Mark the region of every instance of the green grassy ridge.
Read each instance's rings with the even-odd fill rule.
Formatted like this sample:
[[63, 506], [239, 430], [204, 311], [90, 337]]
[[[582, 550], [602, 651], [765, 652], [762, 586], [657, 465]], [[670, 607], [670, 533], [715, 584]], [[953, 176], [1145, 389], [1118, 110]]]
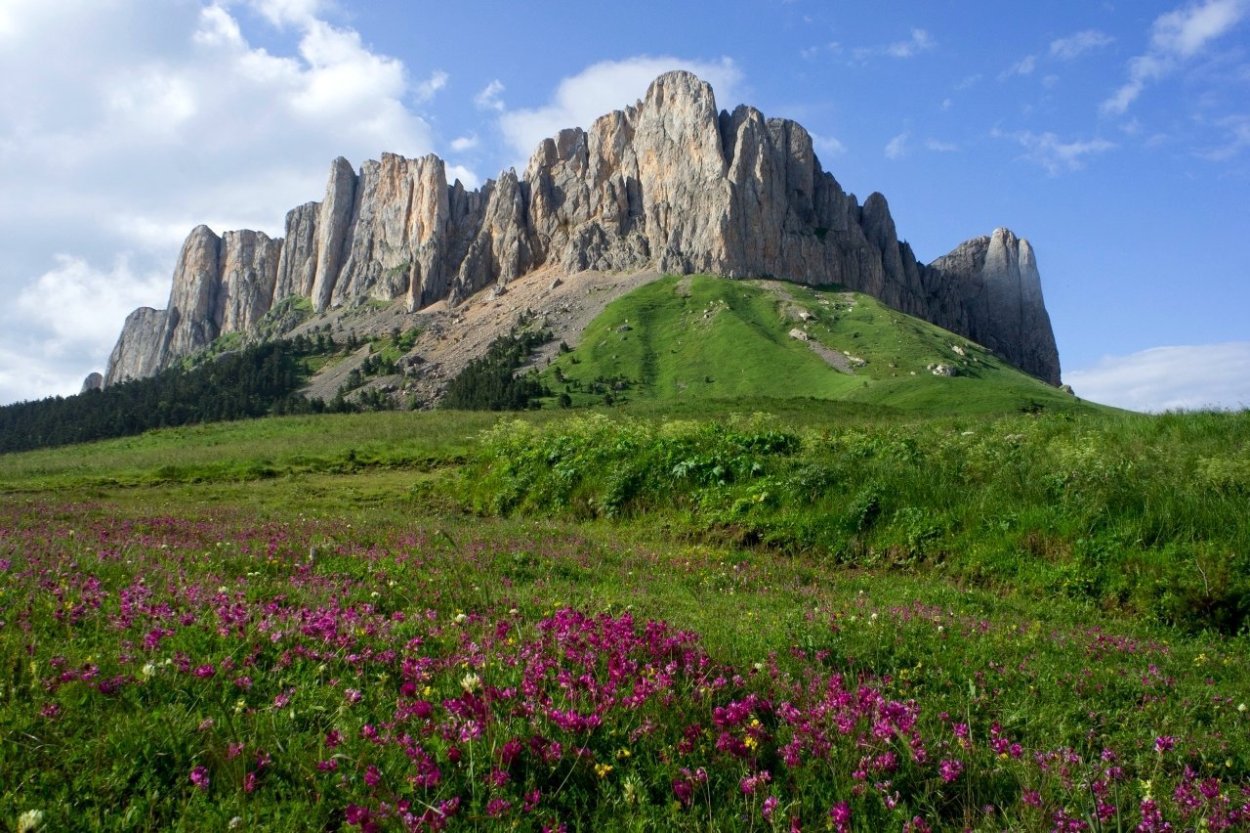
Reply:
[[[578, 347], [557, 357], [541, 376], [552, 392], [567, 394], [575, 407], [604, 401], [596, 380], [627, 380], [628, 385], [605, 385], [613, 400], [636, 403], [750, 397], [783, 398], [802, 397], [859, 402], [921, 413], [1001, 412], [1029, 408], [1073, 409], [1083, 407], [1077, 400], [1021, 372], [964, 338], [889, 308], [868, 295], [773, 281], [733, 281], [708, 276], [664, 277], [613, 301], [586, 329]], [[792, 329], [804, 329], [812, 340], [845, 356], [853, 371], [847, 374], [832, 367], [804, 341], [790, 336]], [[927, 368], [939, 362], [958, 367], [959, 377], [935, 377]]]
[[644, 421], [593, 416], [539, 426], [522, 422], [502, 424], [486, 437], [464, 479], [468, 497], [481, 512], [536, 516], [607, 517], [667, 528], [676, 536], [787, 552], [832, 571], [848, 565], [926, 573], [1007, 591], [1060, 593], [1088, 604], [1186, 626], [1235, 632], [1250, 626], [1250, 521], [1243, 509], [1250, 492], [1250, 413], [1157, 416], [1064, 415], [916, 421], [877, 428], [849, 425], [795, 430], [765, 416], [727, 421]]

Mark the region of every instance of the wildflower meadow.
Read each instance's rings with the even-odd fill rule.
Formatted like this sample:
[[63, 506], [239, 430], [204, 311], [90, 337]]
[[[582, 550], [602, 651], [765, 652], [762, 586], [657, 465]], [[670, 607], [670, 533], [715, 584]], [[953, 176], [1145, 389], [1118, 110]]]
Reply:
[[592, 830], [929, 831], [949, 830], [1250, 831], [1250, 689], [1245, 634], [1172, 624], [1069, 594], [1012, 593], [928, 566], [843, 565], [805, 553], [702, 534], [691, 524], [548, 512], [511, 514], [475, 509], [490, 478], [457, 457], [440, 469], [359, 465], [343, 472], [51, 488], [15, 477], [0, 496], [0, 830]]

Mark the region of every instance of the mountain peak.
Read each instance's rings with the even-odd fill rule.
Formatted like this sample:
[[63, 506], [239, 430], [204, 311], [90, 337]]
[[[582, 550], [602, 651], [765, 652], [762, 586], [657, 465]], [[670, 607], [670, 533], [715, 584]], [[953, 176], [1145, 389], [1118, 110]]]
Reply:
[[[410, 160], [390, 153], [356, 171], [341, 157], [333, 161], [323, 202], [302, 205], [288, 213], [285, 240], [272, 241], [253, 232], [218, 237], [201, 226], [191, 233], [176, 271], [168, 310], [131, 316], [113, 354], [105, 381], [152, 373], [227, 332], [251, 330], [267, 308], [291, 296], [307, 298], [318, 312], [371, 299], [403, 300], [412, 312], [442, 299], [455, 306], [490, 286], [501, 288], [539, 269], [571, 278], [583, 271], [705, 273], [733, 277], [781, 277], [813, 285], [838, 285], [872, 294], [889, 305], [977, 340], [980, 333], [1000, 355], [1029, 372], [1057, 385], [1060, 371], [1031, 248], [1001, 228], [979, 245], [966, 244], [928, 268], [918, 263], [907, 245], [899, 241], [886, 198], [874, 193], [861, 207], [816, 160], [810, 134], [791, 120], [766, 118], [748, 105], [719, 113], [711, 86], [690, 72], [677, 71], [658, 76], [638, 105], [600, 117], [587, 132], [574, 127], [540, 143], [522, 176], [510, 170], [475, 191], [447, 183], [445, 163], [433, 156]], [[1010, 326], [1032, 327], [1028, 333], [1011, 333]]]

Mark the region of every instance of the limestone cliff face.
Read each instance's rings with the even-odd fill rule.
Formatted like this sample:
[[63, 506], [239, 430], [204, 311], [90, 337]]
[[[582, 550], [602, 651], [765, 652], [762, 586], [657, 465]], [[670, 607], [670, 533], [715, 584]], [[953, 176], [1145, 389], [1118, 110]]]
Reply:
[[1059, 361], [1048, 314], [1043, 303], [1040, 276], [1035, 255], [1028, 241], [1019, 238], [1008, 229], [998, 228], [992, 235], [969, 240], [947, 255], [930, 264], [926, 272], [939, 315], [953, 323], [942, 325], [964, 334], [1015, 364], [1056, 385], [1060, 384]]
[[204, 226], [192, 231], [180, 258], [164, 322], [157, 322], [155, 310], [131, 316], [111, 360], [106, 383], [156, 371], [226, 332], [250, 330], [272, 303], [293, 295], [309, 298], [316, 310], [368, 299], [403, 299], [411, 311], [444, 299], [455, 305], [490, 285], [505, 285], [542, 266], [572, 274], [587, 269], [714, 273], [730, 277], [779, 277], [816, 285], [837, 284], [874, 295], [888, 304], [980, 341], [1019, 367], [1054, 384], [1059, 382], [1058, 359], [1030, 246], [1004, 230], [968, 242], [926, 268], [900, 240], [884, 196], [871, 194], [862, 206], [822, 169], [806, 129], [790, 120], [768, 119], [752, 107], [719, 112], [711, 87], [688, 72], [661, 75], [638, 104], [601, 117], [587, 130], [572, 128], [540, 143], [522, 176], [510, 170], [474, 191], [447, 182], [445, 164], [434, 155], [412, 160], [388, 154], [356, 171], [341, 157], [332, 164], [324, 200], [295, 208], [287, 215], [285, 242], [252, 232], [231, 232], [219, 239]]
[[150, 376], [173, 364], [177, 359], [205, 348], [224, 332], [245, 332], [255, 327], [272, 305], [282, 243], [262, 233], [249, 230], [227, 232], [220, 238], [204, 225], [195, 228], [184, 243], [175, 271], [167, 309], [139, 308], [127, 318], [120, 337], [110, 357], [103, 384]]
[[135, 310], [127, 316], [122, 332], [110, 355], [104, 379], [105, 386], [132, 379], [145, 378], [154, 375], [161, 369], [160, 364], [165, 351], [165, 334], [168, 317], [167, 311], [144, 307]]

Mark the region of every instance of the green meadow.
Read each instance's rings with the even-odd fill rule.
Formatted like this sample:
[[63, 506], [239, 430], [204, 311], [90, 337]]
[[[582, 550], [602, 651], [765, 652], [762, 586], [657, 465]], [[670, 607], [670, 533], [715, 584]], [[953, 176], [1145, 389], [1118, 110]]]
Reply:
[[279, 418], [199, 426], [0, 459], [0, 819], [11, 829], [214, 830], [622, 829], [761, 830], [1246, 829], [1250, 776], [1246, 676], [1250, 417], [1243, 413], [1141, 416], [1094, 410], [922, 417], [807, 399], [774, 401], [771, 414], [709, 403], [674, 415], [645, 404], [593, 411], [383, 413]]
[[234, 830], [1151, 831], [1250, 830], [1250, 512], [1250, 412], [1135, 415], [1087, 404], [1018, 373], [982, 349], [853, 294], [784, 285], [691, 278], [661, 280], [613, 303], [578, 343], [535, 372], [551, 394], [518, 413], [444, 411], [301, 415], [178, 427], [84, 445], [0, 455], [0, 830]]

